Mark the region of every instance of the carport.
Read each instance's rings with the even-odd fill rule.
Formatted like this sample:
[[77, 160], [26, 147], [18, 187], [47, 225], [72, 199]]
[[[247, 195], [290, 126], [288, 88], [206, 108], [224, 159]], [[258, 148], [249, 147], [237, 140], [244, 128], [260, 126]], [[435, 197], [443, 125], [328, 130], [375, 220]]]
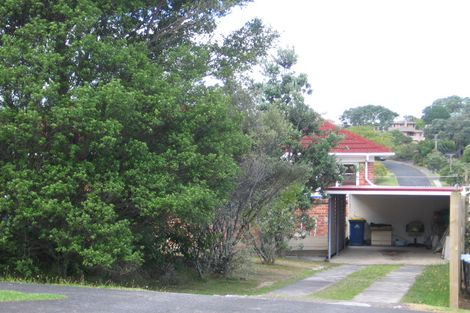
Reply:
[[460, 256], [464, 248], [463, 244], [464, 240], [466, 214], [465, 209], [465, 188], [407, 187], [363, 186], [339, 186], [327, 188], [327, 192], [330, 198], [328, 220], [328, 259], [341, 254], [346, 245], [346, 241], [348, 236], [347, 221], [350, 217], [365, 217], [371, 219], [375, 223], [391, 224], [395, 236], [407, 238], [405, 227], [408, 222], [415, 220], [421, 220], [425, 228], [430, 228], [432, 224], [433, 214], [436, 210], [449, 210], [449, 237], [448, 248], [450, 252], [450, 281], [451, 305], [457, 308], [460, 283]]

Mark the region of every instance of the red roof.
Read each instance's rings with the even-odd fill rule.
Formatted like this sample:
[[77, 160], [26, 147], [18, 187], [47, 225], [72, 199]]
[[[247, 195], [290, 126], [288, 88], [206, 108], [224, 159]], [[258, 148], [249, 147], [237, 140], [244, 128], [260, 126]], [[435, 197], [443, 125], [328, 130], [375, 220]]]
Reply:
[[[343, 137], [340, 141], [335, 147], [330, 150], [331, 153], [373, 153], [377, 154], [384, 153], [393, 153], [390, 149], [349, 131], [345, 129], [339, 129], [337, 126], [330, 122], [326, 121], [325, 123], [320, 126], [320, 130], [324, 133], [333, 132]], [[301, 144], [304, 146], [309, 145], [313, 140], [311, 137], [305, 136], [301, 138]]]

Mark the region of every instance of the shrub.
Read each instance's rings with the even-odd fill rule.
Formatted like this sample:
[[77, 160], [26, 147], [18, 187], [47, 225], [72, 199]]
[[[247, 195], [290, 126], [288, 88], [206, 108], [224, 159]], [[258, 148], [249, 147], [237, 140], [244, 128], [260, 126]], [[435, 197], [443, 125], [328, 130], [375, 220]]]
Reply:
[[425, 158], [424, 163], [425, 164], [427, 168], [436, 172], [440, 171], [447, 163], [447, 161], [443, 155], [441, 153], [437, 152], [432, 152]]

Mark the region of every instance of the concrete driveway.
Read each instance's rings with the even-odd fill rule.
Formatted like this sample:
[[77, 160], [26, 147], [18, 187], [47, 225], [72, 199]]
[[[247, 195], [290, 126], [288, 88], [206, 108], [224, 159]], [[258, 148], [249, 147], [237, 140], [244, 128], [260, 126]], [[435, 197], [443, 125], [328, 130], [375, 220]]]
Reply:
[[385, 246], [348, 246], [337, 256], [331, 259], [331, 263], [361, 265], [386, 264], [393, 264], [400, 265], [404, 264], [409, 265], [428, 265], [445, 264], [448, 262], [440, 257], [440, 253], [436, 253], [423, 247], [399, 247], [393, 246], [389, 247]]
[[427, 187], [432, 186], [432, 184], [426, 175], [417, 168], [409, 164], [404, 163], [395, 161], [388, 160], [382, 162], [386, 168], [394, 174], [397, 178], [399, 186], [422, 186]]
[[11, 302], [0, 302], [0, 313], [64, 313], [145, 313], [176, 312], [180, 313], [197, 312], [266, 312], [281, 313], [304, 312], [343, 313], [411, 313], [415, 311], [389, 306], [381, 307], [361, 306], [357, 304], [334, 304], [305, 301], [296, 301], [280, 299], [271, 299], [256, 297], [222, 296], [212, 296], [141, 291], [73, 287], [49, 285], [10, 283], [0, 282], [0, 289], [4, 289], [40, 293], [53, 293], [66, 295], [67, 299], [48, 301]]

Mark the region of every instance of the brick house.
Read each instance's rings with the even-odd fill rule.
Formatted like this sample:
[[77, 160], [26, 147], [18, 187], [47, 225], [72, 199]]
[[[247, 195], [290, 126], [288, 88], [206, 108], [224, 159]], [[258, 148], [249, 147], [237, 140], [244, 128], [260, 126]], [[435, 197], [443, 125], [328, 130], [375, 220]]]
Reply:
[[[374, 186], [374, 165], [375, 157], [380, 157], [393, 156], [394, 154], [390, 149], [351, 132], [346, 129], [341, 129], [332, 123], [327, 121], [320, 127], [320, 131], [326, 133], [333, 132], [343, 137], [336, 146], [330, 150], [330, 155], [334, 155], [339, 163], [344, 165], [345, 171], [342, 186]], [[288, 243], [293, 251], [297, 251], [301, 250], [305, 252], [317, 251], [322, 254], [328, 250], [328, 215], [329, 199], [316, 199], [312, 201], [312, 207], [308, 214], [317, 220], [317, 227], [303, 238], [295, 238]], [[301, 138], [301, 143], [304, 145], [312, 144], [313, 138], [305, 136]]]

